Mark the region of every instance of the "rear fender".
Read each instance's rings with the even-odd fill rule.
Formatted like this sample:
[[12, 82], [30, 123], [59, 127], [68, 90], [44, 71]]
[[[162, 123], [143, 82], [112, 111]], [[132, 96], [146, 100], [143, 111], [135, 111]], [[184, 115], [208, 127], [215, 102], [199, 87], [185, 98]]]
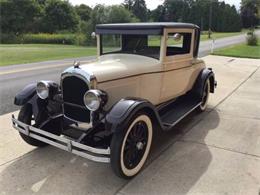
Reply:
[[201, 97], [203, 93], [205, 82], [206, 84], [207, 79], [209, 79], [210, 83], [210, 92], [213, 93], [215, 92], [216, 83], [215, 79], [215, 75], [211, 68], [206, 68], [202, 70], [197, 78], [197, 79], [193, 87], [193, 92]]

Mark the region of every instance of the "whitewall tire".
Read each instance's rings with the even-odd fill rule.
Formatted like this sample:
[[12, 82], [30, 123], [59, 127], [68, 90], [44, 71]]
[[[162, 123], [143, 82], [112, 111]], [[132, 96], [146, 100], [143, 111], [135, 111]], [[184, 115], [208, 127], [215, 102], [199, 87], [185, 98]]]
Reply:
[[201, 98], [202, 100], [201, 104], [198, 108], [199, 113], [200, 112], [204, 112], [206, 110], [208, 103], [210, 92], [210, 82], [208, 78], [207, 81], [205, 83], [202, 96]]
[[134, 176], [139, 173], [145, 163], [147, 158], [150, 151], [151, 146], [153, 137], [153, 126], [150, 117], [145, 114], [139, 114], [134, 117], [128, 125], [127, 128], [118, 133], [114, 134], [111, 142], [111, 164], [112, 168], [117, 175], [124, 178], [130, 178]]

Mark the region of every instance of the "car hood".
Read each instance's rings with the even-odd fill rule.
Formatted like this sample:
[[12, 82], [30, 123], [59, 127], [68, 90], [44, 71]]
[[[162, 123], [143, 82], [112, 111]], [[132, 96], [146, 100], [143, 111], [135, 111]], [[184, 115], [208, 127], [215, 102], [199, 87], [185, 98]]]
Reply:
[[161, 66], [159, 66], [160, 61], [152, 58], [138, 55], [128, 54], [107, 54], [109, 55], [104, 55], [99, 57], [95, 61], [80, 65], [79, 68], [85, 72], [94, 76], [95, 76], [98, 82], [103, 82], [110, 81], [116, 79], [123, 78], [131, 76], [143, 74], [143, 73], [156, 72], [161, 71]]

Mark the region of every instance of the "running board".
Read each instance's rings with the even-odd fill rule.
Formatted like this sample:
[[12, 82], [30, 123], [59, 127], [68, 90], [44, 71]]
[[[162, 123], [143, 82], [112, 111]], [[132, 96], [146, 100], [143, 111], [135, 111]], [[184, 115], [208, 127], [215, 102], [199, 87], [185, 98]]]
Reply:
[[163, 110], [159, 111], [160, 117], [161, 115], [161, 120], [164, 127], [164, 130], [168, 130], [170, 129], [178, 123], [184, 118], [201, 105], [201, 99], [193, 95], [186, 95], [179, 98], [175, 101], [166, 106]]

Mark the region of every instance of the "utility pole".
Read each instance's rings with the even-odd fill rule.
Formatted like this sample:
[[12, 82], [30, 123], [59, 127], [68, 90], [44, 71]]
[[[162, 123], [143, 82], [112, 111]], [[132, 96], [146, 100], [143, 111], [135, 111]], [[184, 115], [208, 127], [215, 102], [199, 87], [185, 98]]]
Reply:
[[212, 28], [212, 12], [213, 12], [212, 8], [212, 4], [213, 4], [212, 0], [210, 0], [209, 15], [209, 25], [208, 36], [209, 40], [211, 38]]
[[205, 30], [204, 29], [204, 21], [202, 16], [201, 18], [201, 31]]

